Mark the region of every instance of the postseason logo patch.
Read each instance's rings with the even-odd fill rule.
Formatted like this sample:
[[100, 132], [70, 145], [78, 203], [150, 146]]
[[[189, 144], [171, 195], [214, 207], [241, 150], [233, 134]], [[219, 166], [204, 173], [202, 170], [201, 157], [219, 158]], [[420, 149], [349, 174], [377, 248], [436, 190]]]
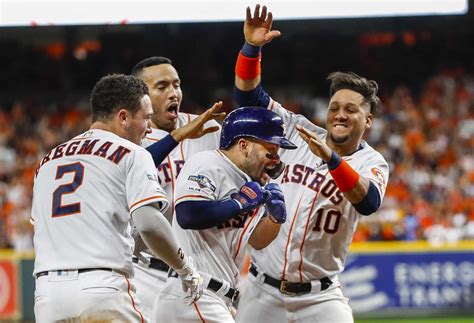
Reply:
[[187, 179], [198, 183], [199, 187], [202, 189], [207, 188], [211, 190], [213, 192], [215, 192], [216, 188], [211, 182], [210, 179], [205, 176], [201, 175], [190, 175]]

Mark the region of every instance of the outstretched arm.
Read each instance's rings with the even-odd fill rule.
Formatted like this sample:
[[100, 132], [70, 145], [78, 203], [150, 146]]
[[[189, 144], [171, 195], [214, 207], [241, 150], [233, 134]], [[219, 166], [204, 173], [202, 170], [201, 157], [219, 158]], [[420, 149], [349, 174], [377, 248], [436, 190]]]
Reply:
[[303, 140], [307, 143], [309, 148], [315, 155], [319, 157], [327, 163], [329, 171], [339, 189], [343, 193], [345, 198], [355, 207], [358, 212], [364, 215], [369, 215], [377, 211], [381, 203], [381, 197], [377, 189], [374, 184], [366, 178], [361, 176], [320, 138], [318, 134], [314, 133], [303, 127], [298, 125], [297, 128]]
[[219, 130], [219, 126], [213, 126], [206, 128], [203, 127], [209, 120], [223, 120], [226, 114], [216, 112], [222, 107], [223, 103], [219, 101], [210, 108], [186, 125], [174, 130], [168, 135], [161, 140], [145, 148], [151, 153], [155, 166], [158, 167], [162, 162], [177, 145], [181, 141], [185, 139], [194, 139], [199, 138], [205, 135]]
[[267, 11], [266, 6], [263, 6], [260, 12], [260, 5], [256, 5], [253, 16], [249, 7], [247, 7], [246, 18], [244, 25], [244, 29], [245, 43], [243, 48], [238, 57], [236, 67], [235, 85], [237, 90], [244, 91], [251, 91], [257, 88], [261, 81], [260, 73], [261, 47], [267, 43], [271, 42], [275, 38], [281, 35], [279, 31], [271, 29], [273, 21], [272, 13]]

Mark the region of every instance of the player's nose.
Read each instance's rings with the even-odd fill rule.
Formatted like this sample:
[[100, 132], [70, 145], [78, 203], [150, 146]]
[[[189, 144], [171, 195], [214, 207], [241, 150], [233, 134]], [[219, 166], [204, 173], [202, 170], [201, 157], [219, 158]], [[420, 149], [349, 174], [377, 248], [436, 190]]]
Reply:
[[280, 161], [280, 156], [276, 153], [268, 153], [267, 152], [266, 157], [271, 160], [272, 164], [277, 165]]

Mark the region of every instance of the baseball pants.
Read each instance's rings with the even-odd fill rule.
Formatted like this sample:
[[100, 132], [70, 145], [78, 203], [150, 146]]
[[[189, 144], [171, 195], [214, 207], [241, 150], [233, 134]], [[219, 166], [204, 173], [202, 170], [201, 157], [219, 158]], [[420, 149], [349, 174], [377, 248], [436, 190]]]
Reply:
[[134, 277], [132, 281], [136, 288], [136, 294], [142, 303], [144, 314], [147, 318], [151, 318], [153, 307], [156, 299], [159, 293], [164, 287], [166, 283], [167, 277], [167, 271], [164, 271], [148, 267], [146, 267], [140, 263], [133, 263], [134, 271]]
[[135, 289], [129, 279], [123, 275], [115, 272], [104, 270], [93, 270], [81, 272], [77, 270], [50, 271], [49, 273], [36, 278], [35, 301], [34, 311], [37, 322], [45, 323], [54, 322], [96, 322], [96, 321], [117, 323], [122, 322], [147, 322], [142, 313], [142, 307], [135, 294]]
[[249, 274], [239, 304], [237, 311], [236, 322], [240, 323], [259, 322], [284, 323], [291, 322], [354, 323], [352, 311], [348, 303], [348, 299], [343, 294], [339, 283], [335, 284], [324, 291], [294, 296], [287, 295], [282, 293], [276, 288], [267, 284], [264, 284], [262, 280]]
[[178, 323], [203, 322], [210, 323], [231, 323], [235, 322], [230, 310], [230, 302], [227, 298], [218, 296], [213, 292], [206, 289], [201, 297], [196, 303], [189, 306], [184, 303], [183, 299], [185, 295], [182, 288], [182, 284], [180, 278], [169, 278], [163, 291], [159, 294], [154, 306], [152, 317], [152, 322], [161, 323], [175, 322]]

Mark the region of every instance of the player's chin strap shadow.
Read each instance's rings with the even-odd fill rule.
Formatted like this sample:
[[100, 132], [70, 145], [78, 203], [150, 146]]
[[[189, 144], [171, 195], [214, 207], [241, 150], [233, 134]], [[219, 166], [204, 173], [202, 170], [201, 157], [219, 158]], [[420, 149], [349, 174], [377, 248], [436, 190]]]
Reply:
[[280, 176], [284, 169], [286, 165], [282, 162], [280, 160], [280, 163], [276, 165], [273, 169], [266, 170], [266, 172], [269, 176], [269, 177], [273, 179], [277, 179]]

